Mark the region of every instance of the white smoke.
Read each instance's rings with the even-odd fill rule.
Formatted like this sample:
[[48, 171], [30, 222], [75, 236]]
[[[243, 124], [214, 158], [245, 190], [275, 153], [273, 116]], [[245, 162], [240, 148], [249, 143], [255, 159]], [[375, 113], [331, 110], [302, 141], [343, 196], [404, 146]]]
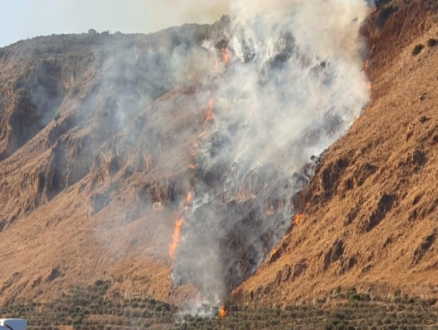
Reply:
[[[231, 7], [230, 23], [227, 27], [221, 40], [213, 39], [205, 44], [206, 49], [218, 53], [222, 60], [208, 84], [213, 108], [213, 121], [207, 124], [206, 131], [196, 150], [194, 177], [194, 198], [190, 209], [186, 212], [175, 260], [172, 278], [175, 284], [193, 283], [210, 304], [219, 304], [235, 286], [253, 274], [291, 225], [291, 220], [296, 211], [290, 200], [308, 181], [312, 174], [311, 156], [320, 154], [343, 134], [360, 114], [369, 100], [362, 70], [366, 46], [358, 30], [370, 11], [370, 6], [363, 0], [287, 0], [277, 1], [259, 0], [255, 1], [237, 1]], [[224, 56], [229, 52], [229, 60]]]

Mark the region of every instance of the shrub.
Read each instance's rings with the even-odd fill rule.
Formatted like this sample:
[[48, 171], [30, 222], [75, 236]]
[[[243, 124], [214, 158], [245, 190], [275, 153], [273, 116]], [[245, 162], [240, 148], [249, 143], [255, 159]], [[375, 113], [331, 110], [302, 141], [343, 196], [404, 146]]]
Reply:
[[417, 44], [412, 51], [412, 55], [415, 56], [417, 55], [423, 50], [424, 46], [425, 45], [419, 44]]
[[438, 44], [438, 40], [433, 38], [429, 38], [431, 39], [428, 39], [427, 44], [429, 47], [434, 47]]

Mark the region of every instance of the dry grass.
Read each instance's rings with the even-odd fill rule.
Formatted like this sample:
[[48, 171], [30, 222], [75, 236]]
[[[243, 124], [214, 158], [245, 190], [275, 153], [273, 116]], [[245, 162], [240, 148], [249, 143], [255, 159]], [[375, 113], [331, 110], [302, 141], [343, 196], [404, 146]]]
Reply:
[[[268, 260], [254, 276], [235, 291], [234, 300], [259, 306], [279, 302], [283, 305], [298, 301], [308, 301], [338, 287], [356, 286], [361, 291], [380, 296], [391, 295], [396, 289], [410, 295], [437, 298], [438, 245], [431, 239], [438, 228], [438, 204], [436, 194], [438, 163], [436, 148], [438, 141], [438, 115], [436, 110], [438, 83], [436, 67], [438, 53], [435, 48], [426, 48], [414, 58], [411, 53], [414, 46], [438, 35], [438, 27], [434, 22], [434, 14], [427, 7], [437, 8], [436, 2], [414, 1], [407, 6], [400, 1], [393, 1], [400, 8], [388, 17], [381, 31], [373, 30], [372, 25], [364, 27], [375, 46], [370, 62], [369, 77], [372, 83], [372, 102], [366, 113], [358, 119], [350, 130], [326, 152], [311, 184], [301, 195], [309, 203], [298, 226], [294, 227], [284, 240], [279, 257], [274, 261]], [[343, 240], [343, 254], [334, 260], [330, 257], [338, 240]], [[294, 276], [285, 276], [297, 266], [305, 270]], [[335, 178], [330, 186], [324, 183], [327, 178]], [[340, 162], [346, 165], [339, 169], [336, 165]]]

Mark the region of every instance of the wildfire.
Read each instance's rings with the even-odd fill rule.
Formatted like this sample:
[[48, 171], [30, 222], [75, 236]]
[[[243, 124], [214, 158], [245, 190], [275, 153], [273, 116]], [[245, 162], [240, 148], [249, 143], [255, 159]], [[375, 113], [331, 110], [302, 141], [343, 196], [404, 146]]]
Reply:
[[169, 246], [169, 255], [173, 260], [178, 243], [179, 239], [180, 229], [184, 220], [180, 219], [176, 221], [173, 233], [173, 237], [172, 242]]
[[198, 139], [201, 139], [204, 135], [205, 137], [205, 135], [207, 132], [205, 130], [199, 134]]
[[204, 125], [208, 123], [212, 120], [213, 104], [214, 104], [213, 99], [210, 98], [208, 102], [208, 110], [204, 123]]
[[[364, 86], [367, 91], [370, 92], [371, 90], [371, 83], [368, 79], [366, 75], [365, 71], [362, 71], [363, 81]], [[370, 94], [369, 92], [368, 94]]]
[[363, 70], [362, 72], [364, 84], [367, 91], [370, 92], [371, 90], [371, 84], [367, 78], [365, 72], [369, 69], [370, 65], [370, 58], [372, 55], [375, 49], [375, 44], [373, 43], [371, 47], [369, 52], [368, 59], [365, 61]]
[[223, 306], [221, 306], [219, 312], [219, 316], [222, 320], [226, 315], [225, 307]]
[[298, 225], [303, 215], [303, 213], [300, 213], [296, 215], [294, 219], [294, 224], [297, 225]]
[[230, 52], [227, 48], [223, 47], [221, 49], [221, 53], [222, 61], [225, 65], [226, 64], [229, 62], [230, 56]]
[[278, 250], [279, 249], [275, 248], [271, 251], [271, 259], [273, 257]]
[[187, 195], [186, 200], [186, 204], [189, 204], [191, 202], [193, 195], [194, 192], [192, 188]]
[[368, 70], [370, 62], [369, 64], [369, 60], [366, 60], [365, 62], [364, 69], [365, 71]]
[[369, 59], [372, 55], [375, 49], [375, 44], [373, 43], [370, 49], [368, 57], [369, 57], [365, 62], [364, 67], [364, 71], [367, 71], [370, 65], [370, 59]]
[[[193, 159], [196, 155], [196, 151], [195, 149], [199, 146], [199, 142], [202, 138], [207, 132], [205, 127], [208, 123], [212, 121], [213, 117], [214, 100], [211, 96], [211, 90], [206, 93], [209, 97], [208, 102], [208, 110], [205, 119], [203, 123], [203, 131], [199, 135], [196, 142], [194, 143], [190, 151], [190, 155]], [[169, 246], [169, 256], [173, 259], [178, 245], [181, 227], [183, 223], [183, 219], [180, 219], [175, 222], [172, 238], [172, 242]], [[184, 210], [187, 211], [188, 210], [194, 194], [194, 189], [191, 189], [188, 193], [185, 200]], [[229, 60], [230, 53], [228, 49], [224, 48], [221, 48], [221, 60], [226, 64]], [[198, 164], [193, 161], [189, 165], [189, 170], [194, 170], [197, 168]], [[219, 315], [222, 319], [225, 315], [225, 308], [221, 307]], [[216, 67], [220, 63], [216, 60]]]
[[220, 59], [216, 60], [215, 63], [215, 67], [218, 68], [220, 64], [220, 63], [224, 63], [226, 66], [230, 60], [230, 52], [228, 48], [224, 47], [222, 47], [220, 51], [221, 52], [220, 57]]

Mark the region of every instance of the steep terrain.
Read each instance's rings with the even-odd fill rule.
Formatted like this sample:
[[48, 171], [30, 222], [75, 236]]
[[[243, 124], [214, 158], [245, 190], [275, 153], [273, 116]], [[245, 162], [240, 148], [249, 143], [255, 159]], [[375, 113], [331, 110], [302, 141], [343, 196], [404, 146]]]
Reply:
[[380, 297], [394, 297], [400, 294], [424, 297], [438, 297], [438, 253], [436, 241], [438, 233], [438, 197], [437, 193], [438, 167], [438, 120], [437, 107], [438, 73], [437, 69], [438, 7], [435, 1], [385, 1], [372, 16], [363, 30], [372, 46], [368, 70], [371, 86], [372, 101], [363, 116], [358, 119], [348, 133], [334, 144], [323, 156], [310, 185], [301, 194], [301, 213], [297, 222], [270, 257], [251, 279], [242, 284], [234, 293], [234, 300], [257, 305], [283, 304], [327, 297], [339, 287], [346, 288], [353, 286], [359, 290]]
[[[215, 43], [217, 56], [213, 57], [200, 46], [206, 40], [221, 40], [226, 18], [212, 26], [186, 26], [149, 35], [94, 34], [44, 37], [21, 42], [0, 50], [0, 304], [31, 299], [49, 301], [73, 285], [84, 286], [103, 280], [112, 284], [106, 296], [154, 298], [175, 303], [185, 301], [195, 293], [190, 285], [173, 289], [170, 278], [173, 261], [168, 255], [175, 223], [181, 217], [192, 187], [192, 149], [204, 132], [204, 126], [211, 113], [208, 84], [217, 60], [226, 61], [225, 43]], [[438, 201], [436, 194], [438, 126], [435, 91], [438, 86], [437, 53], [433, 38], [438, 39], [438, 15], [435, 1], [395, 1], [382, 1], [362, 30], [372, 46], [367, 70], [371, 83], [372, 103], [347, 134], [325, 152], [310, 184], [300, 195], [301, 214], [294, 219], [295, 224], [255, 275], [235, 290], [231, 298], [237, 302], [257, 305], [282, 304], [322, 297], [339, 287], [355, 286], [376, 296], [392, 295], [397, 292], [428, 297], [438, 295], [436, 244]], [[190, 62], [190, 52], [198, 54], [202, 61]], [[285, 54], [270, 65], [280, 67]], [[250, 259], [241, 262], [245, 268]]]
[[[184, 59], [179, 54], [188, 51], [199, 51], [201, 42], [215, 31], [210, 26], [187, 26], [150, 35], [93, 34], [45, 37], [21, 42], [0, 50], [0, 160], [0, 304], [13, 299], [32, 298], [49, 299], [71, 285], [83, 285], [102, 279], [112, 281], [118, 292], [126, 295], [139, 294], [166, 299], [170, 287], [169, 274], [172, 263], [167, 253], [178, 211], [189, 189], [187, 175], [191, 145], [201, 131], [208, 104], [206, 97], [194, 97], [195, 85], [202, 78], [197, 70], [203, 70], [202, 64], [188, 73], [175, 70], [172, 65]], [[183, 78], [187, 85], [180, 83]]]

